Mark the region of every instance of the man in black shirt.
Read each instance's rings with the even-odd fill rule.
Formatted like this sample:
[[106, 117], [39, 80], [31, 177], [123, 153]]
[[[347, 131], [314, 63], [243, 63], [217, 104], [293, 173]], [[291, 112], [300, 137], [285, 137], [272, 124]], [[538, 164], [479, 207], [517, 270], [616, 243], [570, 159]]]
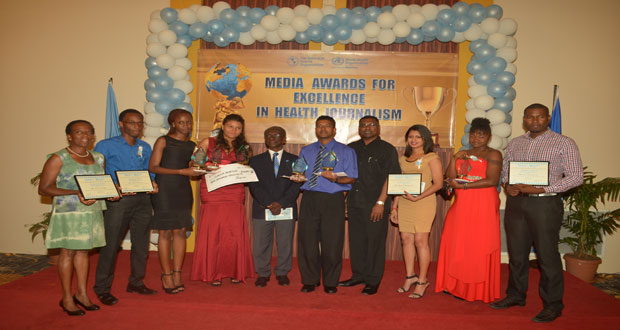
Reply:
[[385, 249], [391, 201], [387, 194], [387, 182], [388, 174], [401, 174], [396, 148], [380, 138], [380, 128], [378, 118], [371, 116], [360, 118], [358, 132], [361, 139], [348, 145], [357, 153], [358, 171], [358, 178], [353, 185], [348, 197], [348, 222], [350, 253], [352, 272], [352, 277], [345, 281], [339, 282], [339, 286], [354, 286], [360, 284], [365, 284], [362, 294], [371, 295], [376, 293], [383, 275], [385, 260]]

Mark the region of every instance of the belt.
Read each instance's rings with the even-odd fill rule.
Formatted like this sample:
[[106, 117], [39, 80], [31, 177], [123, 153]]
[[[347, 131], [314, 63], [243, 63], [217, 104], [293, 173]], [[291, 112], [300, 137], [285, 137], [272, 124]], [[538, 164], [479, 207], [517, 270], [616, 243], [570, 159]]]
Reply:
[[521, 196], [528, 197], [548, 197], [559, 196], [559, 194], [557, 193], [542, 193], [538, 194], [520, 194]]

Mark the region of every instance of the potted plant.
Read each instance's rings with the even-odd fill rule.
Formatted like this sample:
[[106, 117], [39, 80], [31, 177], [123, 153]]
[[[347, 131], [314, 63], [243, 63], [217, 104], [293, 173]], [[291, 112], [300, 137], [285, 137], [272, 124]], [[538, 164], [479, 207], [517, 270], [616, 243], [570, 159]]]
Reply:
[[584, 181], [582, 185], [570, 191], [565, 197], [565, 203], [568, 208], [568, 213], [563, 222], [563, 226], [573, 235], [561, 239], [560, 243], [568, 244], [574, 253], [565, 254], [566, 268], [568, 272], [587, 282], [592, 282], [601, 259], [597, 256], [595, 247], [602, 242], [604, 235], [613, 234], [620, 226], [620, 208], [610, 211], [599, 211], [598, 206], [603, 205], [608, 201], [616, 203], [620, 194], [620, 177], [609, 177], [594, 183], [596, 175], [588, 171], [584, 171]]
[[[33, 233], [31, 238], [33, 242], [36, 237], [40, 234], [45, 242], [46, 235], [49, 227], [51, 216], [51, 212], [46, 212], [41, 215], [41, 221], [33, 224], [26, 225], [30, 233]], [[52, 250], [48, 250], [49, 262], [52, 264], [56, 264], [58, 256], [57, 248]], [[30, 183], [37, 188], [40, 178], [41, 172], [34, 177], [30, 179]]]

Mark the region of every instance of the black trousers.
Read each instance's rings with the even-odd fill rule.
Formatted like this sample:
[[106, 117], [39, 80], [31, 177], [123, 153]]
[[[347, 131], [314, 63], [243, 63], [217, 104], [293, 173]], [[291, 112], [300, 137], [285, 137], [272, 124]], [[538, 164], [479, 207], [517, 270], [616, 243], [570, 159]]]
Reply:
[[303, 285], [310, 285], [319, 283], [322, 275], [324, 286], [336, 287], [338, 283], [342, 268], [342, 256], [344, 240], [345, 206], [343, 192], [333, 194], [320, 192], [305, 191], [301, 201], [298, 222], [298, 261]]
[[150, 195], [142, 193], [130, 196], [126, 196], [115, 202], [106, 202], [107, 209], [104, 213], [104, 222], [106, 245], [100, 249], [95, 278], [94, 290], [96, 294], [109, 293], [113, 282], [117, 255], [128, 229], [130, 230], [131, 250], [131, 271], [128, 283], [138, 286], [143, 285], [149, 246], [150, 226], [152, 215], [152, 209]]
[[564, 288], [563, 267], [558, 249], [559, 233], [563, 217], [563, 202], [559, 196], [539, 197], [515, 196], [507, 196], [505, 215], [505, 225], [509, 258], [509, 265], [510, 271], [507, 295], [524, 301], [528, 287], [529, 255], [533, 242], [541, 272], [539, 287], [539, 292], [545, 308], [550, 308], [556, 311], [561, 311], [564, 306], [562, 302]]
[[385, 260], [386, 241], [388, 225], [389, 206], [385, 207], [382, 219], [376, 222], [370, 220], [372, 205], [369, 207], [362, 208], [348, 206], [348, 219], [349, 241], [351, 266], [353, 275], [353, 279], [363, 280], [366, 284], [373, 285], [379, 285], [384, 272]]

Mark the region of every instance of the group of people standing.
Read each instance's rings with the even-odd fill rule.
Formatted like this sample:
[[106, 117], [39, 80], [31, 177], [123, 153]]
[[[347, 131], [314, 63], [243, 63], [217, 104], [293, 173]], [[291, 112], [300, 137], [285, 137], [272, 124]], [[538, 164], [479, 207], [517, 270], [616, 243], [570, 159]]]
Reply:
[[[277, 125], [266, 129], [264, 135], [267, 151], [253, 157], [244, 135], [244, 119], [234, 113], [225, 118], [218, 136], [201, 141], [198, 145], [191, 141], [192, 119], [190, 112], [178, 109], [171, 112], [168, 119], [170, 131], [156, 141], [153, 149], [139, 138], [144, 125], [141, 112], [129, 108], [119, 115], [120, 136], [100, 141], [92, 152], [88, 150], [94, 139], [94, 128], [86, 121], [71, 121], [66, 129], [69, 146], [51, 155], [44, 166], [39, 193], [54, 196], [54, 209], [46, 243], [48, 248], [62, 248], [58, 268], [64, 295], [59, 305], [70, 315], [83, 315], [85, 310], [100, 309], [87, 296], [88, 250], [101, 247], [96, 276], [95, 291], [102, 304], [113, 305], [119, 300], [110, 293], [118, 249], [128, 227], [132, 236], [131, 273], [126, 291], [149, 295], [156, 292], [143, 284], [150, 228], [157, 229], [162, 288], [166, 293], [175, 294], [185, 289], [182, 279], [186, 231], [192, 228], [191, 211], [193, 200], [189, 178], [204, 174], [192, 166], [192, 155], [197, 147], [221, 165], [238, 162], [249, 163], [259, 180], [248, 184], [252, 195], [253, 250], [251, 249], [244, 205], [245, 184], [235, 184], [209, 191], [204, 178], [200, 184], [200, 217], [196, 232], [196, 244], [190, 278], [219, 286], [226, 277], [239, 284], [257, 273], [256, 287], [265, 287], [270, 279], [273, 236], [275, 231], [278, 257], [274, 271], [279, 285], [290, 285], [287, 273], [291, 270], [293, 237], [296, 219], [298, 226], [298, 260], [303, 292], [311, 292], [322, 283], [326, 294], [336, 293], [338, 287], [364, 285], [361, 294], [370, 295], [377, 293], [384, 271], [387, 230], [390, 221], [399, 226], [405, 266], [405, 281], [397, 291], [415, 299], [423, 298], [430, 283], [428, 274], [431, 258], [429, 236], [436, 212], [436, 193], [443, 187], [444, 171], [438, 155], [434, 153], [431, 133], [424, 125], [413, 125], [405, 133], [406, 149], [400, 158], [394, 146], [380, 139], [380, 120], [371, 116], [360, 118], [358, 131], [361, 140], [345, 145], [335, 140], [336, 124], [333, 118], [321, 115], [314, 124], [317, 141], [302, 148], [299, 157], [285, 151], [286, 131]], [[505, 218], [510, 262], [510, 278], [506, 298], [491, 304], [494, 309], [524, 305], [527, 288], [527, 258], [533, 241], [543, 273], [540, 287], [545, 309], [532, 320], [539, 322], [549, 322], [561, 315], [563, 290], [562, 269], [557, 246], [562, 213], [561, 193], [580, 184], [583, 176], [578, 150], [573, 140], [548, 130], [549, 110], [542, 104], [533, 104], [524, 110], [524, 126], [528, 132], [510, 142], [503, 161], [501, 152], [488, 147], [491, 131], [489, 120], [480, 118], [473, 120], [469, 134], [471, 149], [457, 152], [451, 159], [446, 170], [446, 179], [457, 195], [445, 220], [438, 260], [435, 289], [468, 301], [492, 302], [500, 297], [499, 177], [508, 195]], [[73, 175], [147, 169], [155, 176], [151, 194], [123, 194], [122, 198], [105, 201], [83, 200], [73, 179]], [[545, 187], [507, 184], [508, 161], [550, 161], [550, 185]], [[421, 174], [422, 189], [419, 194], [388, 195], [389, 174]], [[348, 218], [352, 278], [340, 282], [345, 226]], [[71, 295], [72, 267], [77, 271], [78, 292]], [[301, 158], [308, 166], [302, 173], [293, 166]], [[323, 166], [326, 157], [336, 158], [331, 169]], [[297, 198], [300, 190], [303, 194], [298, 211]]]

